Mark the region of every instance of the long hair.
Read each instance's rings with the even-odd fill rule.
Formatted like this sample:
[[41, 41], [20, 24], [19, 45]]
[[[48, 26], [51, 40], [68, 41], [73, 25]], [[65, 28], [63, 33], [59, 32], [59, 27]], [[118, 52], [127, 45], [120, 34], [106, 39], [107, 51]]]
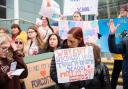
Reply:
[[[37, 34], [36, 38], [38, 43], [39, 48], [44, 48], [44, 44], [43, 39], [42, 39], [40, 34], [37, 29], [37, 27], [33, 25], [34, 26], [31, 26], [27, 29], [33, 29]], [[29, 39], [29, 38], [28, 37], [28, 39]]]
[[14, 23], [13, 25], [12, 23], [11, 29], [16, 28], [18, 28], [19, 31], [17, 35], [19, 35], [22, 30], [21, 29], [19, 25]]
[[[50, 23], [48, 18], [46, 16], [45, 19], [46, 17], [48, 27], [50, 28], [53, 33], [54, 31], [53, 29], [50, 25]], [[42, 19], [42, 18], [45, 16], [41, 16], [41, 21]]]
[[80, 41], [79, 45], [77, 46], [80, 47], [85, 46], [84, 41], [82, 28], [78, 27], [74, 27], [70, 29], [68, 33], [68, 34], [72, 34], [74, 38], [78, 40], [79, 41]]
[[[3, 45], [11, 42], [12, 40], [10, 36], [9, 38], [9, 35], [5, 33], [0, 33], [0, 48], [2, 44]], [[13, 60], [13, 49], [10, 47], [8, 50], [7, 56], [7, 60], [8, 62], [12, 62]], [[1, 58], [1, 57], [0, 56], [0, 58]]]
[[61, 42], [60, 36], [56, 35], [58, 34], [53, 33], [51, 34], [50, 34], [46, 42], [45, 50], [51, 52], [55, 51], [54, 50], [54, 48], [50, 47], [49, 41], [51, 37], [51, 36], [55, 35], [57, 38], [58, 43], [57, 48], [60, 46]]

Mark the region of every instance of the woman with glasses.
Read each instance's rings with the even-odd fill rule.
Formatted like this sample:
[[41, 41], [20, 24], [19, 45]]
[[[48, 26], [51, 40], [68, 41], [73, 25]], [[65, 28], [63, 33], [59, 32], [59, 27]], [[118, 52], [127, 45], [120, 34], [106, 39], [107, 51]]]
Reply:
[[26, 55], [31, 56], [36, 55], [40, 53], [39, 50], [40, 50], [44, 48], [44, 44], [43, 40], [40, 35], [36, 27], [37, 26], [30, 26], [28, 29], [27, 34], [28, 38], [27, 36], [28, 40], [27, 43], [26, 47], [27, 45], [26, 50], [27, 51]]
[[[23, 60], [23, 57], [17, 52], [17, 48], [15, 44], [12, 40], [8, 35], [4, 33], [0, 33], [0, 88], [3, 89], [21, 89], [20, 83], [19, 80], [27, 77], [28, 73], [27, 67]], [[23, 69], [25, 70], [21, 73], [22, 74], [18, 76], [12, 75], [12, 74], [14, 70], [12, 70], [11, 63], [13, 62], [17, 62], [16, 70], [17, 69]]]
[[[25, 51], [27, 40], [27, 33], [23, 31], [16, 37], [15, 44], [17, 48], [17, 52], [22, 56], [25, 57], [25, 55], [26, 49]], [[27, 89], [25, 87], [24, 80], [21, 79], [20, 81], [21, 89]]]
[[15, 43], [17, 47], [18, 52], [24, 57], [25, 55], [26, 49], [25, 51], [27, 40], [27, 33], [23, 31], [16, 37]]

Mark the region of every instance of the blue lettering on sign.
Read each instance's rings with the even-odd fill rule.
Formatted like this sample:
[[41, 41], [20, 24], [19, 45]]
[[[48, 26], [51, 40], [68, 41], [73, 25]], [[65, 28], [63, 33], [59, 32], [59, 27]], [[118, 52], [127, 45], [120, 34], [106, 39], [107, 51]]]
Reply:
[[78, 10], [76, 11], [81, 12], [90, 11], [89, 7], [81, 7], [76, 9]]

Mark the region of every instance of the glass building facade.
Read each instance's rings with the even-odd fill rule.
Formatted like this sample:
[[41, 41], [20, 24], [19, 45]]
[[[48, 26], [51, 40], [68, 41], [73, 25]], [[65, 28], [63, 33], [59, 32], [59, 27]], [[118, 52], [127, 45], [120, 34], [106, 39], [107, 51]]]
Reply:
[[[18, 0], [19, 2], [19, 17], [20, 19], [24, 19], [28, 21], [35, 22], [36, 18], [39, 17], [40, 17], [38, 13], [40, 9], [42, 2], [42, 0]], [[125, 4], [127, 4], [128, 2], [128, 0], [99, 0], [98, 13], [99, 11], [98, 17], [99, 19], [110, 18], [117, 17], [117, 16], [119, 12], [119, 6]], [[10, 19], [14, 18], [14, 1], [16, 0], [0, 0], [0, 18], [3, 18]], [[64, 0], [55, 0], [61, 7], [61, 13], [63, 10], [63, 6]], [[89, 20], [94, 19], [94, 15], [91, 15], [89, 16], [88, 17]]]

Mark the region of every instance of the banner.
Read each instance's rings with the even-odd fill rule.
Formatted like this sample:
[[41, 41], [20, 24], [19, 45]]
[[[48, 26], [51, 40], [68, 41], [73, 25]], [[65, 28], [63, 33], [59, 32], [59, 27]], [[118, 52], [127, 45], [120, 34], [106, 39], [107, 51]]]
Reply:
[[63, 14], [64, 16], [68, 16], [73, 15], [73, 13], [77, 11], [80, 12], [81, 12], [82, 16], [83, 15], [98, 14], [98, 0], [64, 0], [64, 10]]
[[55, 84], [51, 79], [50, 76], [50, 69], [51, 59], [47, 59], [45, 60], [39, 61], [27, 64], [28, 71], [28, 75], [26, 79], [24, 79], [26, 87], [26, 89], [39, 89], [51, 86]]
[[39, 13], [41, 16], [45, 16], [53, 20], [57, 20], [58, 21], [60, 17], [61, 13], [60, 11], [60, 7], [58, 3], [57, 3], [53, 0], [43, 0], [42, 3], [42, 5]]
[[69, 30], [73, 27], [81, 27], [83, 31], [84, 39], [85, 44], [87, 42], [91, 42], [99, 44], [98, 35], [97, 33], [99, 33], [99, 29], [98, 22], [97, 20], [93, 21], [59, 21], [59, 36], [63, 39], [67, 39], [67, 34]]
[[57, 50], [54, 52], [55, 56], [56, 66], [57, 69], [58, 83], [63, 83], [72, 82], [76, 81], [83, 80], [93, 79], [94, 75], [94, 61], [93, 48], [92, 46], [88, 46], [86, 47], [73, 48], [67, 49], [63, 49]]
[[[102, 36], [100, 39], [101, 51], [104, 52], [109, 52], [108, 41], [108, 37], [110, 32], [108, 24], [109, 24], [110, 19], [106, 19], [102, 20], [99, 20], [98, 25], [99, 23], [99, 32]], [[114, 19], [113, 20], [116, 27], [117, 24], [121, 24], [120, 25], [116, 31], [115, 35], [116, 41], [116, 43], [119, 43], [123, 38], [125, 34], [126, 31], [128, 34], [128, 18], [116, 18]]]

